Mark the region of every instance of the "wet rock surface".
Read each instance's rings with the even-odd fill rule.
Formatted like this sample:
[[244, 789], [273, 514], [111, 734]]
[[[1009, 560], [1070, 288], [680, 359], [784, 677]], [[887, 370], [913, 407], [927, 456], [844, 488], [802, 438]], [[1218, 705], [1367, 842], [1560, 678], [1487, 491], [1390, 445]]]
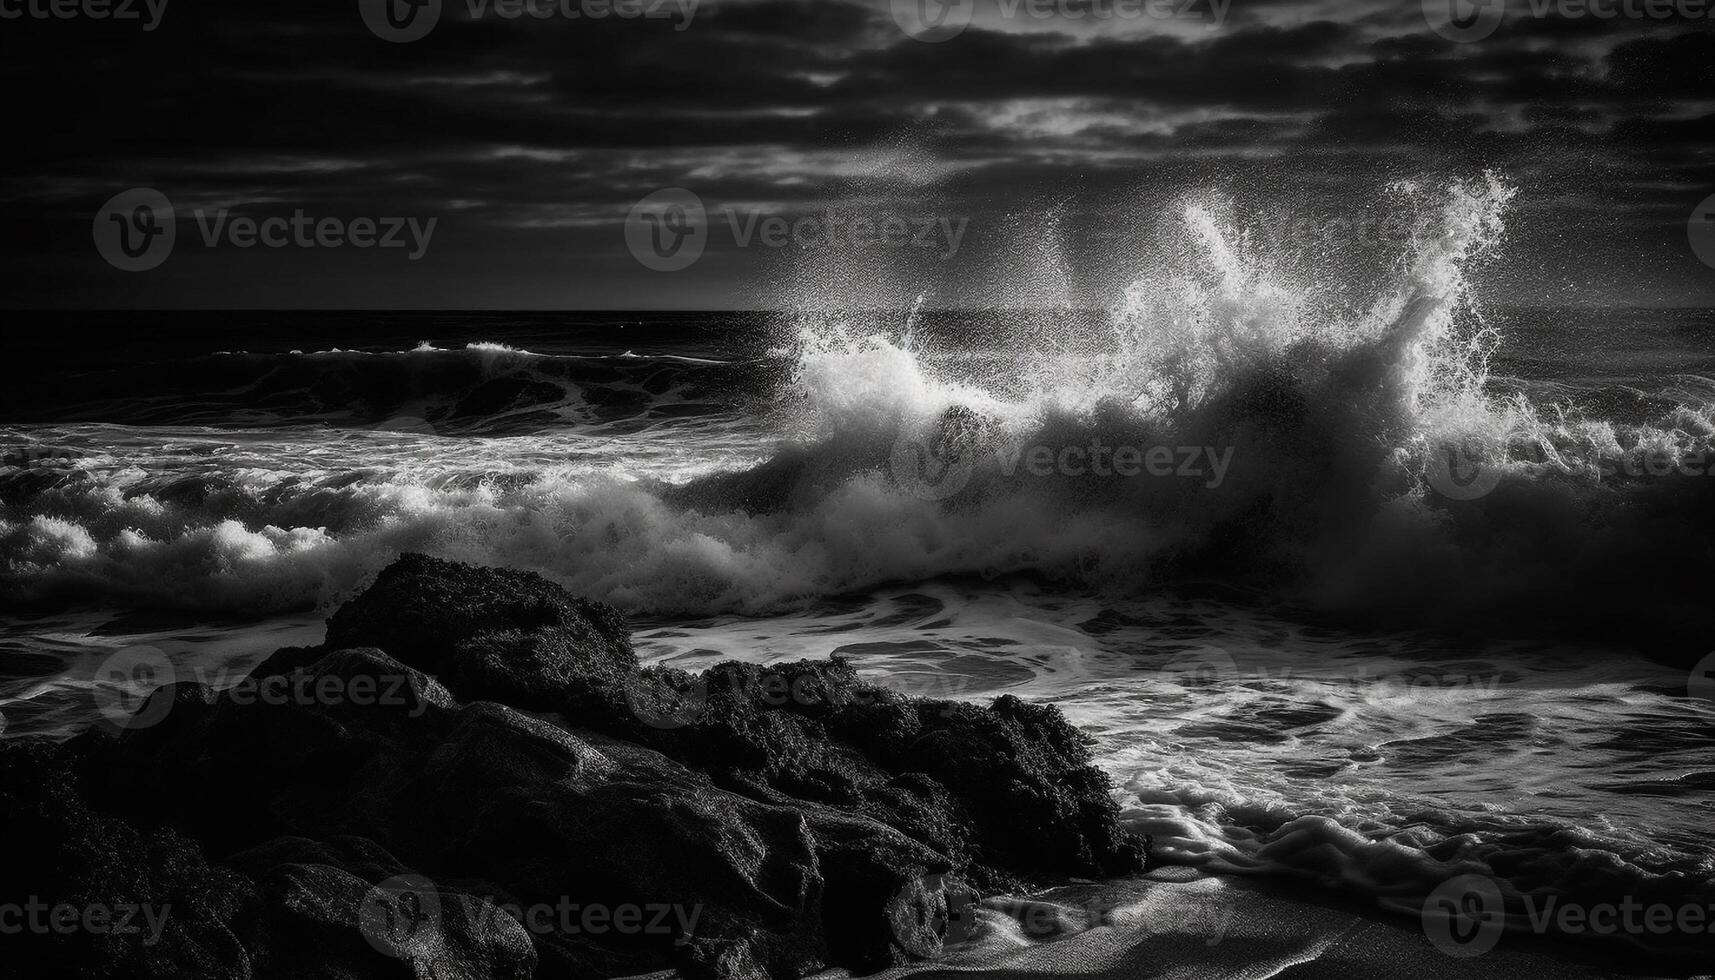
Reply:
[[413, 555], [402, 558], [330, 619], [324, 646], [281, 650], [230, 691], [177, 683], [157, 689], [136, 716], [151, 723], [114, 733], [95, 729], [65, 744], [13, 743], [0, 748], [0, 828], [37, 845], [0, 885], [0, 902], [153, 907], [156, 933], [53, 933], [31, 937], [68, 976], [607, 977], [673, 969], [688, 977], [798, 977], [833, 966], [863, 973], [939, 953], [952, 909], [974, 893], [1067, 876], [1114, 876], [1143, 869], [1148, 845], [1119, 829], [1106, 778], [1091, 765], [1086, 740], [1053, 709], [1004, 697], [987, 706], [911, 698], [865, 683], [847, 663], [721, 664], [700, 675], [638, 665], [623, 616], [528, 573], [480, 568]]

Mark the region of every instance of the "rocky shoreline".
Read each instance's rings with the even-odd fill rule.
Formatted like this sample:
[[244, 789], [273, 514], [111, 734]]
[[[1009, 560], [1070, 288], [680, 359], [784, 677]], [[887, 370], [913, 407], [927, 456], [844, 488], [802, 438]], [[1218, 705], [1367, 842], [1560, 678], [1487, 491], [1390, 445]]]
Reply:
[[0, 899], [35, 911], [42, 924], [6, 938], [20, 961], [53, 964], [52, 976], [215, 977], [616, 977], [674, 969], [687, 978], [796, 978], [837, 966], [859, 975], [937, 955], [974, 896], [1075, 877], [1112, 878], [1145, 870], [1149, 844], [1120, 829], [1107, 778], [1091, 764], [1087, 740], [1055, 710], [1003, 696], [988, 706], [906, 697], [866, 683], [844, 661], [718, 665], [700, 675], [638, 664], [623, 616], [533, 575], [405, 555], [330, 618], [322, 647], [282, 649], [223, 692], [197, 683], [165, 683], [114, 731], [93, 730], [62, 744], [23, 740], [0, 747], [0, 827], [15, 844]]

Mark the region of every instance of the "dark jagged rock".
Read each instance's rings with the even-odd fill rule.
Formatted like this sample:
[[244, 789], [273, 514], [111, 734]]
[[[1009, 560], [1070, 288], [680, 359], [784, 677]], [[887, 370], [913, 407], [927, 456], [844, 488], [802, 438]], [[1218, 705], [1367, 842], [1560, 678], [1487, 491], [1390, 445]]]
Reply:
[[[213, 978], [291, 980], [311, 976], [365, 980], [420, 975], [524, 980], [534, 975], [537, 957], [524, 930], [476, 896], [446, 893], [438, 905], [434, 945], [421, 948], [420, 962], [386, 953], [365, 935], [360, 910], [375, 883], [405, 872], [404, 866], [370, 841], [339, 837], [326, 844], [287, 837], [229, 857], [224, 865], [209, 864], [201, 847], [170, 827], [134, 823], [92, 809], [79, 795], [78, 762], [90, 767], [105, 745], [95, 740], [69, 747], [23, 744], [0, 747], [0, 831], [29, 844], [12, 850], [0, 881], [0, 903], [40, 909], [40, 922], [4, 939], [6, 976]], [[101, 916], [102, 927], [62, 932], [52, 926], [54, 908]]]
[[[305, 670], [272, 676], [310, 681], [369, 678], [373, 689], [399, 691], [395, 704], [361, 704], [339, 701], [240, 704], [197, 685], [166, 686], [153, 696], [173, 703], [157, 726], [129, 733], [97, 754], [94, 735], [86, 741], [98, 779], [93, 797], [140, 820], [180, 826], [225, 857], [286, 836], [320, 841], [355, 834], [370, 838], [432, 880], [482, 878], [496, 883], [519, 903], [670, 905], [696, 924], [694, 936], [667, 932], [592, 945], [567, 936], [545, 937], [560, 961], [619, 964], [623, 974], [674, 966], [691, 976], [800, 976], [829, 962], [829, 945], [865, 962], [890, 962], [883, 900], [916, 878], [946, 868], [944, 858], [876, 822], [767, 804], [717, 787], [706, 777], [643, 747], [562, 728], [491, 701], [458, 706], [434, 680], [373, 649], [332, 652]], [[825, 915], [822, 897], [830, 890], [846, 909], [854, 892], [846, 880], [826, 881], [817, 827], [839, 828], [847, 854], [834, 867], [865, 870], [861, 888], [877, 897], [868, 918]], [[356, 885], [344, 878], [317, 871], [313, 880], [343, 897]], [[287, 932], [315, 927], [285, 908]]]
[[[815, 921], [822, 881], [802, 815], [728, 793], [667, 760], [630, 756], [623, 765], [583, 738], [499, 705], [478, 703], [461, 711], [456, 727], [423, 764], [419, 826], [432, 831], [411, 848], [433, 866], [480, 869], [531, 902], [568, 897], [573, 903], [652, 904], [697, 911], [696, 935], [669, 937], [693, 958], [715, 945], [739, 943], [770, 976], [795, 976], [823, 961]], [[665, 952], [669, 936], [652, 945]]]
[[[142, 710], [163, 720], [118, 736], [90, 732], [58, 750], [67, 807], [110, 836], [191, 848], [182, 875], [211, 895], [189, 920], [178, 947], [207, 975], [363, 977], [438, 970], [437, 975], [602, 977], [675, 969], [688, 978], [798, 977], [834, 965], [863, 973], [939, 952], [951, 909], [969, 903], [970, 884], [1006, 888], [1034, 878], [1121, 874], [1142, 868], [1147, 845], [1120, 830], [1105, 776], [1091, 766], [1086, 739], [1054, 710], [1003, 697], [991, 707], [909, 698], [862, 682], [849, 663], [723, 664], [699, 676], [637, 665], [622, 618], [534, 576], [407, 556], [330, 619], [328, 646], [281, 650], [228, 692], [185, 683], [160, 688]], [[447, 910], [440, 942], [390, 958], [379, 951], [356, 913], [380, 881], [422, 875], [424, 901]], [[526, 930], [501, 910], [557, 904], [677, 908], [678, 924], [653, 932], [591, 934], [559, 924]], [[0, 758], [17, 769], [48, 762], [10, 750]]]
[[[78, 796], [79, 783], [61, 748], [29, 743], [0, 747], [0, 834], [11, 843], [0, 879], [0, 903], [24, 910], [69, 907], [81, 913], [105, 908], [111, 926], [103, 933], [81, 928], [74, 934], [28, 927], [4, 938], [3, 962], [13, 965], [53, 964], [57, 975], [69, 977], [173, 977], [244, 978], [250, 976], [248, 956], [235, 930], [243, 906], [255, 900], [251, 883], [231, 870], [209, 866], [197, 845], [172, 829], [140, 830], [112, 816], [94, 811]], [[50, 912], [41, 911], [42, 923], [51, 923]]]
[[[397, 760], [449, 729], [456, 704], [441, 684], [375, 650], [348, 650], [325, 655], [312, 668], [216, 694], [202, 684], [173, 684], [158, 689], [150, 699], [171, 699], [172, 706], [155, 726], [127, 732], [85, 777], [92, 799], [113, 810], [186, 829], [216, 853], [225, 854], [280, 835], [319, 836], [328, 832], [364, 834], [364, 828], [397, 819], [403, 775]], [[338, 681], [339, 698], [323, 696]]]
[[[254, 922], [255, 968], [260, 976], [291, 978], [322, 975], [364, 977], [399, 973], [404, 965], [418, 976], [483, 978], [487, 980], [527, 980], [536, 974], [537, 956], [526, 931], [480, 895], [436, 889], [431, 900], [434, 942], [390, 944], [380, 925], [376, 886], [409, 873], [397, 860], [370, 840], [338, 836], [326, 843], [300, 838], [280, 838], [231, 857], [229, 863], [251, 875], [265, 901]], [[378, 916], [367, 927], [382, 939], [365, 933], [364, 915]]]
[[[345, 604], [329, 619], [325, 649], [379, 646], [413, 667], [442, 676], [461, 664], [460, 647], [483, 663], [463, 666], [502, 694], [515, 684], [519, 695], [551, 687], [570, 673], [592, 676], [612, 675], [635, 669], [637, 664], [625, 618], [609, 606], [575, 597], [538, 575], [520, 571], [479, 567], [409, 553], [385, 569], [365, 592]], [[494, 651], [509, 650], [514, 656], [496, 661]]]
[[1115, 875], [1139, 869], [1145, 859], [1144, 844], [1121, 831], [1106, 776], [1092, 766], [1087, 740], [1055, 710], [1003, 696], [991, 707], [911, 698], [861, 681], [849, 663], [837, 660], [761, 666], [735, 663], [719, 664], [693, 682], [701, 708], [684, 725], [660, 730], [634, 717], [619, 719], [620, 732], [712, 772], [725, 784], [853, 809], [900, 828], [995, 882], [1017, 875]]
[[602, 680], [612, 680], [637, 667], [634, 657], [627, 665], [615, 659], [612, 670], [592, 669], [584, 655], [562, 631], [547, 626], [526, 631], [513, 629], [481, 632], [457, 645], [445, 674], [446, 684], [470, 700], [493, 700], [528, 709], [551, 710], [564, 704], [564, 692], [580, 685]]

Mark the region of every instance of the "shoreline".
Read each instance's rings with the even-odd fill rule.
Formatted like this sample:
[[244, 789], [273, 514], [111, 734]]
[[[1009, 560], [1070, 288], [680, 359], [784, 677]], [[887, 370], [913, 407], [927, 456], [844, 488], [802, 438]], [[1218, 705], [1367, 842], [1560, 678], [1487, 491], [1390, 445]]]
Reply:
[[[982, 980], [1070, 976], [1122, 980], [1146, 976], [1200, 980], [1276, 977], [1298, 980], [1348, 980], [1354, 976], [1395, 980], [1533, 980], [1537, 978], [1690, 978], [1709, 975], [1709, 965], [1688, 954], [1655, 954], [1624, 942], [1506, 932], [1491, 950], [1467, 958], [1448, 954], [1431, 942], [1419, 922], [1369, 902], [1282, 879], [1190, 873], [1190, 869], [1168, 867], [1134, 879], [1067, 886], [1033, 902], [1011, 901], [1012, 909], [986, 913], [995, 937], [952, 951], [946, 959], [892, 968], [866, 980], [926, 980], [947, 975]], [[1113, 922], [1019, 946], [1020, 922], [1042, 920], [1018, 906], [1036, 904], [1079, 910], [1104, 907]], [[846, 980], [853, 975], [830, 970], [814, 980]]]
[[[1692, 958], [1562, 935], [1505, 934], [1494, 951], [1468, 960], [1442, 952], [1423, 921], [1301, 878], [1226, 875], [1155, 863], [1144, 828], [1132, 830], [1091, 750], [1096, 743], [1055, 709], [1001, 696], [988, 705], [914, 697], [870, 685], [844, 660], [717, 664], [700, 673], [639, 664], [625, 618], [534, 575], [406, 556], [329, 618], [323, 644], [277, 650], [234, 685], [213, 687], [150, 662], [117, 665], [160, 688], [144, 699], [100, 705], [111, 726], [58, 744], [31, 738], [0, 745], [0, 770], [26, 789], [0, 789], [0, 829], [43, 842], [62, 862], [91, 860], [65, 827], [90, 827], [96, 853], [131, 877], [156, 874], [151, 848], [188, 849], [183, 879], [149, 886], [199, 908], [187, 929], [219, 935], [238, 976], [270, 976], [271, 961], [322, 970], [314, 954], [278, 949], [280, 935], [321, 935], [358, 977], [406, 962], [463, 976], [532, 976], [539, 967], [578, 977], [622, 976], [652, 962], [688, 978], [1137, 975], [1224, 979], [1257, 976], [1693, 976]], [[544, 913], [558, 905], [660, 911], [658, 932], [600, 940]], [[49, 863], [33, 873], [61, 895], [101, 895], [113, 882], [63, 875]], [[402, 945], [376, 922], [433, 908], [434, 929]], [[150, 955], [85, 938], [79, 956]], [[618, 841], [625, 856], [593, 861], [584, 851]], [[1407, 884], [1374, 889], [1410, 912]], [[53, 815], [44, 830], [29, 813]]]

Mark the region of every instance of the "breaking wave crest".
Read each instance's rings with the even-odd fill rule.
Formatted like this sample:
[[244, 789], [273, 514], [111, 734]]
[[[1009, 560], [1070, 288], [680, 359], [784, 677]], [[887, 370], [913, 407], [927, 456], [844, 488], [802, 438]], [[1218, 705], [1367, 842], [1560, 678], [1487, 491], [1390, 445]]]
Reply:
[[[1098, 589], [1143, 590], [1192, 577], [1250, 584], [1288, 601], [1344, 616], [1486, 629], [1505, 622], [1587, 628], [1596, 610], [1624, 609], [1639, 636], [1677, 643], [1694, 624], [1696, 568], [1710, 557], [1712, 480], [1684, 477], [1715, 441], [1710, 385], [1683, 378], [1649, 418], [1597, 417], [1573, 399], [1533, 400], [1489, 376], [1499, 337], [1476, 301], [1470, 272], [1499, 247], [1513, 187], [1489, 174], [1436, 191], [1401, 185], [1395, 204], [1415, 215], [1409, 243], [1377, 282], [1338, 281], [1331, 270], [1297, 267], [1213, 198], [1185, 203], [1111, 310], [1020, 321], [1002, 312], [949, 323], [935, 312], [792, 318], [774, 357], [730, 366], [699, 358], [557, 358], [494, 345], [388, 354], [216, 355], [204, 394], [202, 415], [151, 416], [147, 398], [131, 419], [176, 427], [170, 440], [136, 428], [137, 453], [94, 422], [21, 447], [57, 465], [10, 467], [1, 478], [0, 554], [12, 599], [92, 598], [266, 611], [336, 599], [403, 548], [539, 570], [575, 589], [635, 610], [685, 613], [764, 612], [885, 583], [949, 576], [1026, 574]], [[1664, 478], [1613, 464], [1647, 456], [1677, 471]], [[240, 401], [239, 430], [212, 421]], [[771, 407], [739, 396], [774, 384]]]

